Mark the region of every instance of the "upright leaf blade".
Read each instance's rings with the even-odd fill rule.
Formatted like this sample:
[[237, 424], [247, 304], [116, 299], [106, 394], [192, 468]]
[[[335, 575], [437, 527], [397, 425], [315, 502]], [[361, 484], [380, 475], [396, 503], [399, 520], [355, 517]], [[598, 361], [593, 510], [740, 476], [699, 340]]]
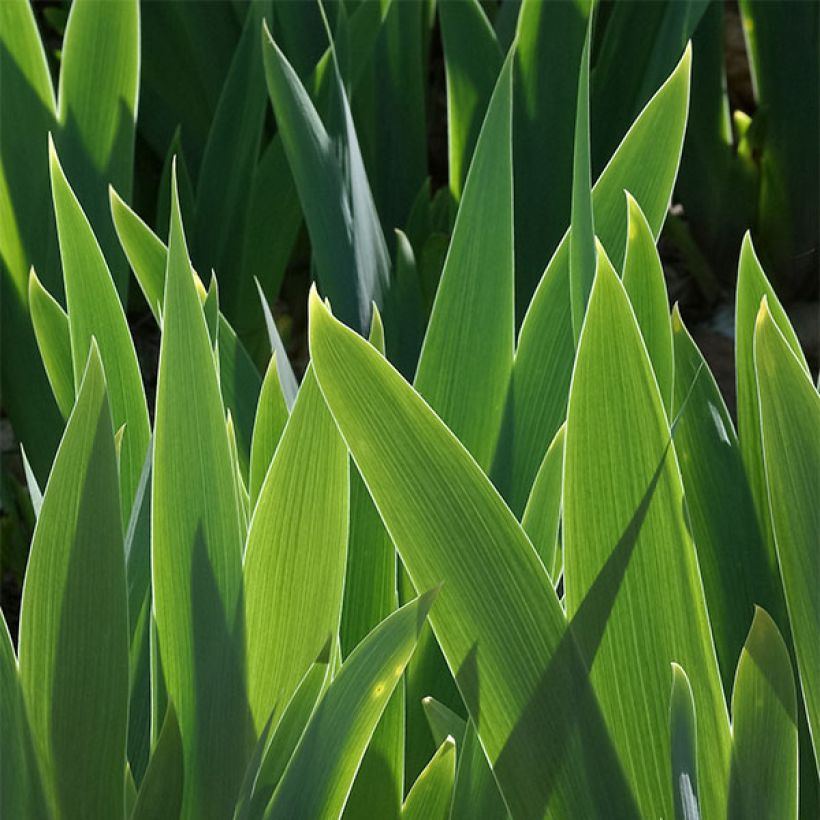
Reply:
[[137, 0], [108, 3], [97, 0], [82, 0], [72, 4], [63, 42], [58, 99], [58, 119], [61, 127], [58, 144], [80, 201], [95, 231], [112, 272], [114, 283], [123, 302], [127, 293], [128, 269], [113, 228], [107, 202], [107, 188], [111, 183], [129, 199], [132, 183], [135, 129], [139, 88], [140, 36], [140, 7]]
[[[521, 512], [546, 449], [566, 415], [566, 401], [574, 357], [569, 288], [569, 242], [565, 236], [549, 263], [531, 303], [520, 331], [504, 422], [492, 472], [494, 481], [517, 515]], [[629, 190], [642, 208], [654, 236], [659, 234], [669, 203], [682, 148], [688, 104], [691, 54], [688, 49], [676, 68], [639, 115], [593, 188], [593, 206], [595, 230], [609, 257], [619, 269], [623, 260], [627, 231], [622, 191]]]
[[698, 717], [698, 759], [700, 768], [717, 773], [701, 786], [701, 804], [706, 815], [718, 814], [725, 804], [729, 757], [729, 725], [695, 550], [683, 516], [683, 486], [672, 446], [670, 429], [649, 360], [624, 288], [607, 258], [601, 255], [574, 371], [569, 400], [565, 453], [563, 510], [564, 570], [567, 613], [573, 620], [583, 616], [583, 606], [594, 588], [611, 599], [612, 611], [606, 622], [595, 629], [579, 627], [574, 633], [590, 666], [592, 683], [643, 814], [669, 817], [673, 813], [668, 748], [668, 665], [676, 660], [686, 667], [692, 686]]
[[248, 537], [244, 565], [249, 700], [257, 731], [261, 729], [274, 706], [287, 701], [329, 637], [338, 635], [346, 560], [349, 510], [348, 461], [345, 446], [328, 412], [313, 373], [309, 370], [259, 494]]
[[[475, 461], [422, 400], [372, 347], [333, 319], [314, 292], [311, 298], [311, 352], [320, 386], [416, 589], [445, 582], [430, 622], [473, 719], [511, 811], [539, 817], [547, 810], [602, 812], [605, 807], [631, 815], [636, 809], [615, 758], [573, 640], [545, 570], [517, 522]], [[566, 708], [551, 708], [558, 699]]]
[[20, 631], [20, 677], [33, 736], [52, 810], [65, 817], [114, 817], [122, 814], [124, 799], [125, 745], [128, 708], [128, 633], [125, 570], [114, 439], [102, 365], [96, 345], [92, 344], [79, 394], [51, 472], [32, 543], [22, 603]]
[[700, 814], [698, 802], [697, 771], [697, 741], [695, 704], [689, 680], [683, 668], [673, 662], [672, 667], [673, 678], [669, 712], [673, 799], [676, 819], [681, 820], [699, 820]]
[[357, 769], [372, 734], [413, 652], [418, 634], [435, 596], [435, 592], [428, 592], [391, 615], [362, 641], [343, 665], [313, 714], [265, 815], [266, 819], [300, 817], [340, 816]]
[[249, 719], [245, 693], [240, 524], [227, 431], [211, 345], [191, 269], [174, 184], [156, 404], [152, 498], [152, 561], [154, 604], [161, 657], [168, 694], [177, 711], [185, 761], [184, 815], [203, 817], [223, 817], [232, 809], [249, 751]]
[[752, 816], [766, 818], [796, 818], [798, 814], [798, 753], [797, 700], [788, 649], [772, 619], [763, 609], [756, 608], [751, 628], [739, 661], [732, 699], [733, 737], [732, 765], [727, 817], [732, 819]]
[[401, 814], [402, 820], [446, 820], [449, 816], [456, 766], [456, 744], [452, 737], [448, 736], [439, 747], [431, 760], [415, 781], [404, 802]]
[[147, 406], [135, 350], [124, 312], [104, 257], [90, 224], [61, 167], [54, 145], [49, 141], [49, 158], [55, 211], [65, 286], [75, 384], [78, 385], [92, 337], [97, 339], [108, 382], [114, 430], [125, 425], [120, 459], [121, 505], [124, 521], [128, 520], [149, 440], [150, 432]]
[[512, 213], [512, 58], [508, 58], [501, 72], [489, 106], [469, 172], [417, 370], [415, 386], [481, 464], [488, 468], [498, 434], [512, 365], [514, 338], [513, 228]]
[[820, 397], [801, 361], [794, 352], [785, 333], [779, 328], [765, 298], [756, 320], [754, 342], [754, 360], [759, 400], [763, 455], [773, 533], [797, 659], [799, 676], [816, 759], [820, 759], [820, 648], [816, 639], [820, 628], [820, 601], [816, 593], [816, 579], [820, 571], [820, 508], [817, 504], [820, 472]]

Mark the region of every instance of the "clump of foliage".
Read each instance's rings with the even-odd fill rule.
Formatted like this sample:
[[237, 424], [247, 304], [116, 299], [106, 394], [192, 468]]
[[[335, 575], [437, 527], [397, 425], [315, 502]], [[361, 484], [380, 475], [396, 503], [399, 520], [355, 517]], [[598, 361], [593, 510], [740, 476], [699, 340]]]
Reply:
[[[24, 462], [36, 523], [26, 572], [17, 648], [4, 622], [0, 634], [0, 809], [3, 817], [257, 818], [328, 817], [789, 817], [816, 812], [820, 726], [819, 577], [820, 398], [795, 332], [746, 234], [738, 263], [736, 310], [737, 428], [677, 307], [670, 311], [657, 247], [685, 146], [693, 54], [689, 47], [641, 109], [597, 176], [589, 111], [594, 67], [606, 54], [586, 9], [557, 4], [577, 34], [564, 223], [531, 288], [519, 274], [519, 234], [529, 218], [515, 133], [530, 69], [543, 57], [542, 5], [524, 3], [506, 58], [478, 3], [439, 4], [448, 74], [450, 184], [431, 204], [427, 188], [400, 220], [372, 184], [353, 114], [350, 94], [370, 69], [368, 49], [390, 48], [413, 4], [339, 4], [330, 48], [298, 67], [281, 46], [298, 29], [264, 25], [264, 2], [240, 12], [242, 36], [201, 151], [177, 133], [169, 157], [158, 233], [130, 206], [131, 169], [114, 171], [117, 139], [133, 140], [135, 56], [140, 11], [134, 2], [102, 7], [76, 0], [66, 27], [59, 109], [32, 58], [37, 30], [27, 3], [0, 5], [2, 43], [12, 21], [26, 34], [3, 52], [39, 90], [48, 153], [31, 164], [46, 181], [48, 198], [16, 221], [19, 257], [26, 260], [25, 305], [57, 419], [34, 413], [33, 428], [61, 437], [42, 491], [37, 467]], [[270, 259], [278, 242], [293, 245], [303, 216], [310, 235], [315, 284], [308, 298], [309, 365], [298, 380], [267, 302], [228, 259]], [[105, 18], [109, 40], [133, 59], [105, 79], [125, 113], [107, 132], [80, 116], [91, 63], [70, 73]], [[161, 334], [156, 395], [147, 395], [123, 302], [130, 267]], [[30, 253], [22, 234], [53, 217], [60, 266]], [[300, 207], [294, 221], [272, 219], [277, 169], [285, 169]], [[85, 132], [110, 149], [109, 163], [84, 165], [72, 141]], [[251, 293], [268, 334], [268, 349], [241, 324]], [[268, 92], [278, 128], [265, 149], [266, 109], [255, 89]], [[308, 19], [286, 4], [276, 4], [275, 21]], [[194, 193], [182, 157], [197, 157], [199, 183]], [[383, 219], [408, 228], [386, 242]], [[166, 98], [184, 109], [171, 82]]]

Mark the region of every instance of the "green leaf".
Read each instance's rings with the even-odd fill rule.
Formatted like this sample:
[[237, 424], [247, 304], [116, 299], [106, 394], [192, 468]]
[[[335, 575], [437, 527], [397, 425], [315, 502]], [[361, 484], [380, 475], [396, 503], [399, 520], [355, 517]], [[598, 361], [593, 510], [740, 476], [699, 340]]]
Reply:
[[[220, 313], [218, 330], [219, 346], [219, 382], [225, 406], [230, 410], [235, 421], [238, 437], [240, 462], [244, 472], [248, 464], [254, 420], [261, 383], [259, 372], [228, 321]], [[111, 207], [117, 231], [132, 268], [154, 316], [159, 321], [163, 303], [167, 250], [165, 246], [132, 209], [111, 189]]]
[[108, 382], [112, 416], [115, 431], [125, 424], [120, 461], [120, 489], [123, 520], [128, 520], [150, 436], [148, 411], [136, 354], [124, 311], [102, 252], [90, 224], [63, 171], [51, 140], [49, 146], [49, 161], [67, 304], [75, 386], [79, 382], [92, 338], [96, 338]]
[[232, 809], [249, 753], [249, 719], [244, 680], [241, 575], [242, 542], [227, 431], [209, 337], [190, 267], [174, 184], [156, 404], [152, 498], [152, 561], [154, 604], [162, 666], [170, 700], [176, 707], [185, 760], [185, 789], [183, 814], [201, 817], [223, 817]]
[[676, 305], [672, 315], [674, 354], [674, 390], [671, 413], [675, 419], [675, 445], [684, 485], [688, 518], [697, 552], [724, 689], [728, 697], [733, 683], [737, 662], [748, 632], [748, 614], [758, 601], [785, 621], [785, 607], [777, 574], [771, 571], [766, 544], [759, 526], [733, 423], [711, 371], [684, 325]]
[[751, 237], [747, 232], [744, 238], [739, 261], [735, 311], [735, 361], [737, 396], [738, 433], [743, 460], [757, 510], [758, 521], [769, 546], [771, 572], [776, 572], [776, 563], [764, 464], [757, 377], [753, 354], [756, 320], [762, 297], [767, 297], [769, 314], [802, 368], [808, 373], [808, 367], [802, 349], [785, 311], [765, 275], [755, 252]]
[[234, 321], [238, 316], [238, 293], [241, 279], [252, 274], [243, 267], [245, 228], [251, 203], [248, 191], [252, 188], [266, 111], [268, 105], [262, 61], [260, 31], [264, 13], [270, 11], [270, 2], [255, 2], [248, 7], [242, 35], [236, 47], [220, 96], [208, 136], [197, 180], [195, 216], [191, 239], [195, 264], [201, 269], [215, 268], [222, 276], [225, 314]]
[[249, 488], [251, 509], [255, 508], [259, 493], [288, 419], [289, 413], [282, 391], [277, 352], [271, 358], [262, 383], [254, 426], [251, 446]]
[[20, 454], [26, 481], [26, 486], [28, 490], [35, 518], [39, 517], [40, 512], [42, 505], [42, 492], [34, 474], [26, 453], [25, 448], [21, 443], [20, 448]]
[[158, 817], [174, 820], [179, 817], [182, 806], [184, 790], [184, 770], [182, 741], [174, 707], [169, 704], [160, 734], [150, 759], [146, 772], [139, 789], [135, 806], [130, 816], [131, 820], [151, 820]]
[[288, 410], [292, 409], [298, 390], [298, 383], [287, 355], [287, 352], [279, 334], [277, 326], [260, 283], [256, 280], [259, 297], [262, 306], [271, 349], [278, 361], [277, 370], [282, 394]]
[[107, 188], [110, 183], [130, 199], [133, 171], [134, 143], [139, 80], [140, 48], [140, 4], [135, 0], [107, 4], [96, 0], [81, 0], [72, 4], [63, 40], [57, 114], [61, 128], [57, 140], [66, 168], [107, 260], [120, 298], [124, 303], [128, 285], [128, 269], [113, 227], [107, 201]]
[[590, 53], [593, 15], [590, 14], [581, 57], [575, 118], [571, 210], [569, 237], [569, 267], [571, 311], [574, 339], [577, 346], [595, 273], [596, 259], [593, 214], [590, 149], [589, 94]]
[[477, 720], [481, 741], [512, 811], [540, 817], [549, 802], [551, 810], [604, 811], [604, 806], [631, 815], [636, 811], [601, 722], [600, 713], [547, 573], [519, 525], [476, 462], [424, 402], [370, 345], [332, 318], [314, 291], [310, 303], [310, 336], [313, 365], [325, 397], [416, 589], [445, 583], [430, 622], [472, 717]]
[[[264, 755], [254, 782], [248, 812], [251, 817], [262, 817], [307, 725], [322, 694], [330, 683], [330, 641], [328, 641], [319, 657], [309, 668], [280, 715], [264, 751]], [[269, 722], [275, 715], [275, 710]]]
[[342, 146], [334, 145], [301, 81], [267, 30], [264, 35], [263, 50], [268, 89], [282, 141], [300, 196], [301, 205], [312, 241], [313, 261], [324, 295], [331, 299], [337, 313], [360, 329], [368, 328], [372, 303], [380, 304], [388, 281], [389, 260], [364, 169], [347, 100], [342, 87], [338, 89], [344, 128]]
[[[340, 643], [342, 652], [345, 657], [368, 633], [397, 608], [399, 603], [397, 558], [395, 548], [355, 465], [350, 462], [350, 519], [342, 617], [340, 625]], [[387, 819], [399, 817], [403, 791], [405, 733], [404, 688], [399, 686], [391, 699], [369, 745], [345, 807], [345, 818], [377, 816]], [[373, 314], [369, 342], [384, 354], [384, 331], [377, 308]]]
[[645, 6], [629, 3], [614, 4], [609, 9], [598, 46], [593, 81], [592, 109], [594, 114], [593, 157], [596, 170], [603, 166], [632, 120], [650, 98], [654, 90], [674, 67], [709, 4], [709, 0], [680, 0], [672, 3], [658, 3]]
[[124, 803], [125, 746], [128, 711], [128, 632], [125, 570], [114, 438], [102, 364], [96, 345], [92, 343], [84, 377], [49, 479], [31, 548], [21, 609], [20, 638], [20, 677], [34, 742], [41, 765], [51, 808], [62, 817], [121, 817]]
[[750, 817], [794, 819], [798, 816], [798, 751], [797, 700], [788, 649], [774, 622], [766, 611], [756, 606], [753, 622], [739, 661], [732, 699], [733, 737], [732, 765], [727, 817], [733, 819]]
[[423, 709], [437, 748], [441, 746], [448, 736], [452, 737], [460, 749], [467, 727], [467, 722], [443, 704], [429, 696], [422, 700]]
[[820, 571], [820, 551], [816, 548], [820, 537], [820, 508], [817, 503], [820, 475], [820, 397], [801, 361], [794, 353], [787, 336], [778, 325], [774, 308], [769, 306], [768, 297], [764, 297], [755, 326], [754, 357], [759, 397], [763, 455], [774, 537], [797, 660], [799, 677], [815, 752], [815, 760], [820, 759], [820, 647], [816, 638], [820, 629], [820, 600], [817, 595], [816, 580]]
[[563, 469], [566, 424], [560, 427], [547, 451], [534, 483], [522, 517], [522, 526], [543, 562], [553, 583], [557, 583], [562, 561], [558, 542], [559, 522], [561, 510]]
[[68, 316], [61, 306], [44, 287], [32, 267], [29, 277], [28, 296], [31, 320], [41, 357], [55, 398], [63, 418], [67, 419], [73, 407], [75, 396], [74, 377]]
[[515, 90], [513, 144], [515, 183], [516, 317], [521, 320], [546, 266], [569, 223], [572, 183], [573, 140], [580, 61], [592, 3], [587, 0], [546, 4], [540, 0], [525, 0], [518, 15], [515, 43]]
[[484, 116], [503, 61], [503, 53], [479, 0], [470, 0], [466, 2], [437, 4], [446, 72], [449, 187], [456, 202], [460, 199]]
[[419, 361], [415, 386], [481, 465], [487, 468], [494, 452], [512, 366], [514, 339], [511, 117], [512, 91], [512, 57], [502, 69], [477, 143]]
[[673, 675], [669, 713], [672, 785], [674, 807], [676, 820], [699, 820], [700, 814], [698, 803], [696, 710], [690, 682], [683, 668], [673, 661], [671, 665]]
[[449, 735], [441, 744], [433, 757], [414, 783], [402, 807], [401, 817], [405, 820], [447, 820], [449, 813], [455, 776], [456, 750], [455, 740]]
[[286, 702], [330, 635], [339, 633], [347, 547], [349, 504], [347, 452], [322, 397], [313, 374], [309, 369], [259, 494], [247, 541], [244, 565], [249, 705], [259, 732], [275, 704]]
[[658, 383], [665, 410], [670, 411], [672, 399], [673, 369], [672, 331], [666, 285], [663, 270], [652, 231], [637, 201], [627, 192], [628, 225], [626, 254], [623, 267], [623, 283], [633, 308]]
[[435, 596], [434, 590], [416, 599], [388, 617], [351, 653], [313, 713], [267, 811], [265, 818], [338, 816], [341, 812], [366, 747], [415, 647], [417, 636]]
[[473, 721], [469, 719], [462, 744], [458, 751], [458, 761], [450, 816], [451, 820], [468, 820], [479, 817], [489, 820], [505, 820], [509, 815], [491, 769], [482, 749]]
[[4, 726], [0, 740], [0, 811], [4, 817], [19, 817], [46, 818], [48, 814], [43, 793], [38, 764], [34, 751], [18, 670], [17, 660], [4, 616], [0, 615], [0, 725]]
[[48, 289], [61, 299], [62, 291], [46, 161], [46, 135], [56, 124], [56, 106], [49, 68], [31, 3], [18, 0], [0, 4], [0, 74], [2, 81], [0, 100], [0, 285], [0, 337], [3, 408], [11, 421], [17, 439], [25, 444], [33, 467], [41, 482], [45, 482], [58, 444], [63, 424], [39, 355], [27, 305], [28, 278], [31, 266], [39, 271]]
[[[692, 685], [698, 716], [698, 763], [714, 775], [701, 786], [701, 802], [705, 816], [717, 815], [725, 804], [729, 761], [729, 725], [695, 550], [684, 519], [682, 479], [671, 445], [671, 433], [652, 368], [624, 288], [606, 256], [599, 249], [598, 270], [576, 359], [569, 399], [564, 466], [563, 509], [564, 575], [567, 615], [581, 622], [574, 634], [590, 667], [591, 681], [643, 815], [668, 816], [673, 814], [668, 748], [668, 668], [673, 660], [685, 667]], [[612, 609], [605, 622], [586, 625], [584, 608], [594, 591], [607, 598]]]
[[[493, 480], [517, 515], [521, 512], [548, 445], [566, 416], [566, 402], [574, 357], [569, 288], [569, 243], [565, 236], [549, 263], [521, 327], [502, 433], [492, 470]], [[626, 245], [627, 229], [623, 190], [629, 190], [640, 205], [655, 236], [659, 234], [672, 192], [683, 140], [688, 100], [691, 55], [688, 49], [677, 67], [640, 114], [592, 190], [595, 231], [615, 266], [620, 269]]]

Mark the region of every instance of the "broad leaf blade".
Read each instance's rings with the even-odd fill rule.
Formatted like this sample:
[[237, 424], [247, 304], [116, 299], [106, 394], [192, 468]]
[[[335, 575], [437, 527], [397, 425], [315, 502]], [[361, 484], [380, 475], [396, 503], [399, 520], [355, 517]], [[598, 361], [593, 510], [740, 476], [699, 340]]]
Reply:
[[329, 636], [339, 633], [347, 546], [349, 505], [347, 453], [310, 369], [306, 376], [259, 495], [248, 535], [244, 566], [249, 700], [257, 730], [261, 729], [275, 704], [287, 701]]
[[732, 699], [733, 739], [732, 765], [727, 817], [733, 820], [746, 817], [796, 818], [798, 814], [798, 753], [797, 698], [788, 649], [775, 624], [765, 610], [756, 607], [751, 628], [739, 661]]
[[754, 356], [759, 400], [763, 455], [774, 538], [797, 659], [799, 677], [815, 752], [815, 760], [820, 758], [820, 648], [816, 637], [820, 631], [820, 599], [817, 594], [816, 580], [820, 574], [820, 508], [817, 503], [820, 475], [820, 397], [802, 363], [794, 353], [786, 335], [778, 326], [768, 304], [765, 300], [755, 321]]
[[[554, 254], [543, 276], [521, 327], [502, 434], [492, 471], [494, 481], [517, 514], [521, 512], [546, 449], [566, 415], [566, 401], [574, 357], [569, 288], [569, 243], [566, 236]], [[627, 222], [623, 201], [623, 190], [630, 191], [642, 208], [654, 236], [659, 234], [669, 203], [682, 148], [688, 103], [691, 55], [688, 49], [677, 67], [640, 114], [594, 186], [593, 208], [596, 233], [616, 267], [620, 269], [626, 244]]]
[[[718, 814], [725, 802], [729, 759], [729, 726], [695, 550], [684, 519], [682, 481], [671, 443], [671, 433], [651, 365], [625, 291], [609, 261], [602, 253], [574, 370], [568, 410], [563, 495], [564, 571], [567, 613], [579, 625], [574, 632], [590, 668], [593, 685], [643, 814], [668, 817], [672, 814], [671, 776], [669, 770], [667, 701], [669, 664], [675, 660], [685, 667], [692, 685], [699, 720], [698, 765], [716, 774], [702, 785], [701, 802], [706, 815]], [[592, 593], [609, 602], [612, 609], [606, 621], [598, 621], [594, 612], [585, 610]]]
[[120, 461], [121, 505], [124, 521], [128, 520], [150, 436], [148, 411], [136, 354], [124, 312], [104, 257], [90, 224], [62, 169], [52, 142], [49, 142], [49, 157], [54, 203], [65, 287], [75, 385], [78, 385], [92, 338], [96, 338], [108, 382], [113, 422], [116, 431], [125, 424]]
[[114, 817], [122, 814], [124, 797], [125, 748], [128, 702], [128, 630], [124, 554], [113, 431], [102, 365], [96, 345], [92, 346], [79, 394], [51, 472], [32, 543], [22, 604], [20, 631], [20, 676], [33, 736], [53, 810], [66, 817]]
[[[541, 817], [547, 806], [594, 812], [606, 806], [632, 814], [635, 808], [601, 722], [601, 716], [547, 573], [517, 522], [475, 461], [422, 400], [372, 347], [331, 318], [314, 291], [311, 300], [311, 350], [320, 386], [416, 589], [445, 582], [431, 623], [471, 715], [479, 721], [479, 735], [512, 811]], [[557, 698], [565, 708], [552, 709]]]
[[188, 255], [174, 185], [156, 405], [152, 497], [152, 560], [154, 603], [162, 665], [169, 696], [177, 711], [185, 758], [184, 813], [204, 817], [223, 817], [231, 810], [244, 770], [250, 738], [244, 680], [240, 517], [234, 489], [233, 468], [212, 350]]
[[514, 338], [511, 108], [512, 104], [512, 58], [502, 68], [476, 147], [420, 357], [415, 386], [481, 465], [487, 468], [494, 451], [504, 407], [503, 402], [512, 369]]
[[428, 592], [391, 615], [362, 641], [346, 661], [314, 712], [277, 789], [265, 817], [274, 818], [337, 816], [341, 813], [366, 747], [415, 647], [417, 636], [435, 596], [435, 592]]
[[415, 781], [404, 802], [401, 813], [402, 820], [446, 820], [449, 816], [456, 766], [456, 743], [449, 735], [441, 744], [428, 764]]

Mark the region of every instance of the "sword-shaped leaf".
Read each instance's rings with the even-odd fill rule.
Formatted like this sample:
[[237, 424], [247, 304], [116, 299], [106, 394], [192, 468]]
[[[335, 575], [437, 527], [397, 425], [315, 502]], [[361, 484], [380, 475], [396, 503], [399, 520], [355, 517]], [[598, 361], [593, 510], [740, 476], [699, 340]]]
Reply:
[[733, 736], [732, 763], [727, 817], [731, 820], [752, 817], [789, 820], [798, 816], [798, 749], [797, 700], [789, 652], [774, 622], [763, 609], [756, 608], [751, 628], [739, 661], [732, 699], [732, 730]]
[[773, 533], [797, 660], [799, 676], [816, 758], [820, 759], [820, 646], [817, 639], [820, 629], [820, 598], [817, 594], [817, 579], [820, 575], [820, 507], [817, 502], [820, 485], [820, 398], [810, 376], [775, 317], [774, 310], [765, 298], [756, 321], [754, 341], [755, 371], [759, 400], [763, 455]]
[[454, 738], [449, 735], [441, 744], [428, 764], [418, 777], [409, 792], [403, 804], [401, 814], [402, 820], [445, 820], [449, 817], [456, 766], [456, 746]]
[[633, 815], [636, 809], [612, 748], [574, 642], [545, 569], [517, 521], [475, 461], [417, 393], [368, 343], [333, 319], [314, 290], [310, 307], [311, 354], [320, 386], [416, 589], [444, 584], [431, 623], [512, 811], [527, 816], [542, 816], [546, 809], [596, 813], [608, 810]]
[[185, 759], [184, 814], [200, 817], [224, 817], [232, 810], [249, 752], [249, 718], [245, 692], [240, 523], [227, 430], [210, 340], [188, 256], [174, 183], [163, 315], [155, 422], [152, 497], [152, 561], [154, 606], [162, 665], [169, 696], [177, 712]]
[[[707, 817], [720, 812], [725, 803], [729, 761], [729, 725], [696, 555], [684, 518], [682, 481], [671, 441], [671, 433], [650, 361], [623, 285], [603, 252], [599, 251], [598, 270], [577, 355], [569, 400], [565, 450], [563, 504], [564, 574], [568, 617], [581, 622], [574, 634], [590, 667], [591, 679], [618, 753], [625, 766], [643, 815], [668, 816], [673, 814], [669, 749], [668, 671], [673, 660], [686, 668], [693, 691], [698, 717], [698, 760], [700, 769], [714, 774], [701, 785], [701, 804]], [[611, 611], [605, 623], [587, 625], [585, 606], [596, 590], [610, 601]]]
[[128, 630], [125, 567], [114, 438], [102, 364], [96, 344], [92, 342], [84, 376], [48, 482], [31, 547], [21, 610], [20, 637], [20, 676], [32, 733], [52, 811], [63, 817], [121, 817], [124, 801], [125, 746], [128, 711]]
[[266, 820], [297, 817], [338, 817], [341, 813], [367, 745], [415, 647], [419, 631], [435, 598], [435, 591], [430, 591], [409, 603], [391, 615], [371, 632], [348, 657], [312, 715], [266, 813]]

